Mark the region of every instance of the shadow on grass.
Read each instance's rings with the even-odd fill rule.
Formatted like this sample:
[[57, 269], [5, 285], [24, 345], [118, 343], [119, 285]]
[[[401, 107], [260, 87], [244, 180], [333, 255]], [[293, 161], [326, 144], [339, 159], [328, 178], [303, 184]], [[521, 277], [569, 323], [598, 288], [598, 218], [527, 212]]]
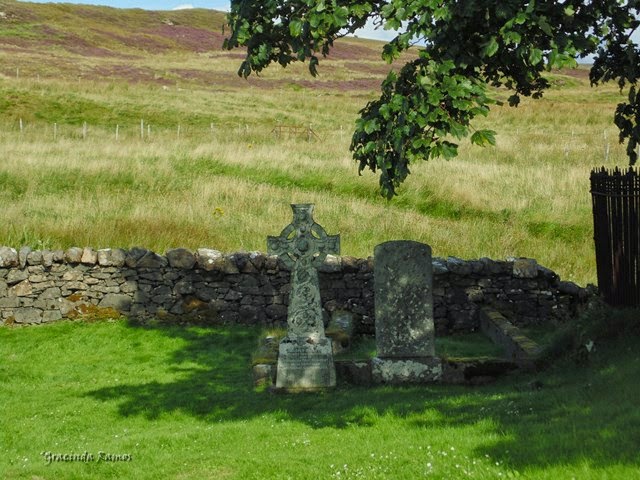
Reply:
[[185, 340], [185, 346], [173, 354], [170, 360], [182, 378], [166, 383], [138, 383], [133, 380], [128, 384], [102, 388], [89, 393], [90, 397], [103, 401], [119, 401], [118, 413], [124, 417], [140, 415], [153, 419], [172, 412], [182, 412], [208, 422], [232, 421], [274, 414], [280, 418], [303, 422], [314, 428], [345, 428], [349, 426], [374, 426], [381, 415], [398, 417], [398, 429], [414, 428], [418, 429], [470, 427], [489, 420], [500, 436], [498, 441], [477, 447], [477, 455], [487, 454], [516, 469], [586, 462], [595, 468], [623, 464], [640, 465], [640, 411], [636, 408], [640, 390], [637, 380], [640, 369], [640, 358], [629, 339], [611, 348], [611, 357], [604, 351], [589, 367], [579, 368], [569, 362], [540, 375], [541, 383], [531, 384], [532, 377], [509, 378], [497, 384], [476, 388], [437, 385], [416, 387], [381, 387], [370, 388], [342, 386], [332, 392], [286, 395], [257, 391], [253, 388], [250, 370], [250, 356], [257, 343], [258, 330], [235, 328], [212, 328], [154, 327], [164, 335]]

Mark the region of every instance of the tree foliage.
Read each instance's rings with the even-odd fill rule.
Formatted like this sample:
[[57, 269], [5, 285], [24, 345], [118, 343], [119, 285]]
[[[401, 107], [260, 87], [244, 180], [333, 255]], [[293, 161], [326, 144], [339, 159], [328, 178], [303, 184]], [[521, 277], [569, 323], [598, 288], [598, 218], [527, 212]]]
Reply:
[[540, 97], [549, 84], [542, 72], [576, 64], [576, 58], [592, 55], [596, 58], [589, 75], [592, 85], [615, 80], [623, 89], [630, 84], [628, 101], [618, 104], [614, 120], [620, 131], [620, 142], [626, 141], [631, 165], [637, 160], [636, 148], [640, 140], [640, 93], [636, 89], [640, 65], [640, 50], [630, 36], [638, 26], [639, 1], [602, 0], [598, 1], [474, 0], [447, 1], [431, 0], [232, 0], [228, 18], [232, 32], [225, 42], [226, 48], [246, 47], [246, 57], [238, 72], [244, 78], [276, 62], [285, 67], [294, 61], [308, 61], [310, 73], [316, 76], [320, 57], [328, 54], [335, 39], [355, 32], [369, 21], [397, 35], [383, 47], [382, 55], [389, 63], [413, 47], [418, 53], [397, 72], [391, 71], [382, 84], [380, 98], [367, 104], [360, 112], [350, 147], [361, 172], [367, 168], [380, 172], [381, 192], [390, 199], [409, 173], [412, 161], [438, 157], [451, 158], [457, 155], [458, 141], [468, 136], [473, 144], [495, 144], [495, 131], [473, 129], [472, 122], [477, 116], [486, 116], [495, 100], [490, 87], [507, 87], [512, 93], [507, 102], [516, 107], [522, 96]]

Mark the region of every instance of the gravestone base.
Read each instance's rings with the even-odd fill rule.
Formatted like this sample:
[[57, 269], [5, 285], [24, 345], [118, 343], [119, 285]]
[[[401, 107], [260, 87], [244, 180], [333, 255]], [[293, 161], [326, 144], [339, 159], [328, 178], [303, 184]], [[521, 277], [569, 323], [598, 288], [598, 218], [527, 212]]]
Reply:
[[325, 337], [314, 342], [306, 338], [293, 338], [285, 337], [279, 345], [279, 352], [276, 379], [276, 390], [293, 392], [304, 391], [316, 391], [336, 386], [336, 373], [333, 358], [331, 341]]
[[441, 380], [443, 372], [442, 360], [438, 357], [418, 357], [396, 358], [384, 358], [376, 357], [371, 360], [371, 375], [373, 383], [398, 384], [416, 384], [435, 383]]

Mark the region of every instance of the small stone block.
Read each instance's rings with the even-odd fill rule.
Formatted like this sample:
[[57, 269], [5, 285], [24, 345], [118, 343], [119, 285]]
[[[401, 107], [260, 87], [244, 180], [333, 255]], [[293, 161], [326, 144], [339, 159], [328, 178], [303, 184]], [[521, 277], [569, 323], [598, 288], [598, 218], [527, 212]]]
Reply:
[[166, 256], [170, 266], [174, 268], [183, 269], [192, 269], [196, 263], [196, 259], [194, 254], [189, 250], [185, 248], [177, 248], [166, 251]]
[[18, 256], [18, 252], [13, 248], [2, 246], [4, 247], [0, 247], [0, 267], [5, 268], [18, 266], [19, 262]]
[[538, 265], [535, 259], [520, 258], [513, 261], [513, 277], [518, 278], [536, 278], [538, 274]]
[[374, 383], [396, 384], [416, 384], [433, 383], [437, 382], [441, 379], [443, 370], [441, 359], [436, 357], [421, 357], [401, 359], [396, 358], [392, 359], [384, 359], [377, 357], [372, 359], [371, 364], [371, 369], [372, 379]]
[[81, 263], [87, 265], [95, 265], [97, 262], [97, 254], [93, 249], [89, 247], [85, 247], [82, 254], [81, 259]]

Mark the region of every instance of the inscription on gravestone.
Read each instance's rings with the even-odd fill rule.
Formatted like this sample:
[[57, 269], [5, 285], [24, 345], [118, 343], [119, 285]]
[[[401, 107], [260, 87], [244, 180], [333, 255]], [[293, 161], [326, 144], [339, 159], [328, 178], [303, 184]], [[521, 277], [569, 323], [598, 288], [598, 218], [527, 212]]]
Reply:
[[331, 343], [325, 336], [319, 288], [317, 268], [323, 263], [328, 254], [339, 254], [339, 235], [328, 235], [324, 229], [312, 219], [314, 204], [293, 204], [293, 222], [285, 227], [278, 237], [269, 236], [267, 240], [268, 254], [277, 255], [291, 270], [291, 291], [289, 300], [287, 320], [288, 325], [286, 337], [280, 342], [276, 380], [276, 388], [295, 390], [316, 389], [335, 386], [336, 382]]

